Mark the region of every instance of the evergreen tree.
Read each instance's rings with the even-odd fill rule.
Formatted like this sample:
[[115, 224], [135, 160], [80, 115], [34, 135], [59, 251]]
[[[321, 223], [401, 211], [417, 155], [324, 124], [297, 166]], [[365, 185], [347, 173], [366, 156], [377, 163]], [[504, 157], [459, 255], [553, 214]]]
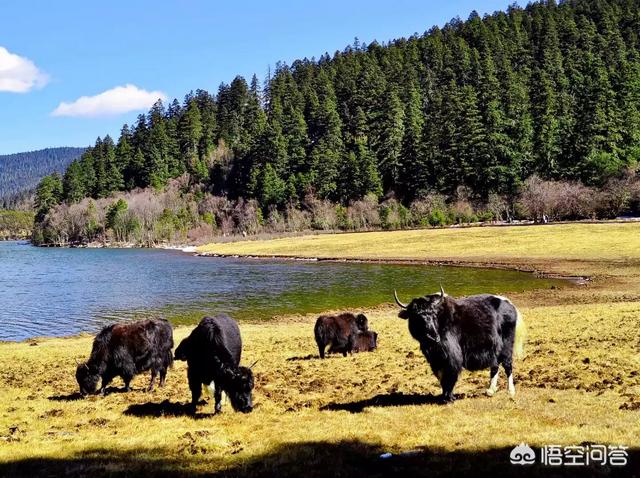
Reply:
[[119, 166], [119, 161], [116, 152], [116, 147], [111, 137], [107, 135], [102, 143], [105, 166], [105, 190], [107, 191], [107, 195], [113, 192], [124, 189], [124, 181], [122, 171]]
[[72, 203], [80, 201], [89, 194], [86, 188], [86, 183], [82, 166], [79, 161], [73, 161], [67, 169], [63, 178], [63, 196], [65, 200]]
[[377, 157], [378, 166], [385, 191], [392, 190], [398, 183], [400, 177], [401, 163], [401, 152], [404, 135], [405, 117], [404, 109], [395, 88], [389, 88], [383, 97], [380, 114], [375, 117], [373, 147]]
[[167, 133], [166, 124], [165, 110], [161, 100], [158, 100], [153, 106], [149, 113], [147, 122], [148, 126], [148, 140], [145, 157], [144, 174], [145, 178], [144, 182], [156, 189], [162, 189], [170, 177], [170, 166], [176, 163], [170, 156], [170, 152], [169, 137]]
[[202, 125], [200, 109], [197, 102], [193, 97], [185, 100], [184, 112], [181, 118], [178, 126], [178, 130], [180, 149], [188, 171], [198, 181], [203, 181], [209, 178], [208, 169], [207, 164], [199, 157], [199, 146], [202, 135]]
[[61, 202], [63, 198], [63, 190], [62, 177], [57, 173], [44, 177], [40, 182], [36, 190], [35, 200], [36, 214], [36, 221], [42, 221], [49, 210]]
[[317, 88], [318, 96], [313, 108], [311, 121], [312, 125], [312, 146], [310, 154], [311, 172], [310, 170], [312, 184], [319, 197], [323, 198], [336, 199], [338, 168], [344, 153], [343, 143], [341, 134], [342, 128], [342, 123], [337, 111], [335, 94], [328, 76], [322, 69], [317, 79], [318, 83]]
[[398, 180], [400, 184], [397, 192], [402, 196], [410, 200], [420, 196], [429, 189], [431, 166], [428, 162], [426, 152], [423, 147], [423, 141], [422, 137], [424, 125], [424, 118], [420, 95], [415, 85], [411, 85], [409, 91], [405, 109], [400, 164], [401, 172]]

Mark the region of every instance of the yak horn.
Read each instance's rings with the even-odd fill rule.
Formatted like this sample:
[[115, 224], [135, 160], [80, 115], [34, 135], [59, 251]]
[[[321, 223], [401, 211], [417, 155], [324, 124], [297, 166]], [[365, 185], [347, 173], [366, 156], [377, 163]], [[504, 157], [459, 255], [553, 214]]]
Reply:
[[446, 294], [445, 293], [445, 292], [443, 288], [441, 284], [440, 287], [440, 292], [441, 298], [444, 298]]
[[406, 305], [401, 302], [400, 301], [397, 295], [397, 292], [394, 288], [394, 297], [397, 304], [402, 308], [406, 309], [407, 307], [407, 305]]
[[253, 364], [249, 366], [249, 369], [251, 369], [257, 364], [259, 360], [255, 360]]

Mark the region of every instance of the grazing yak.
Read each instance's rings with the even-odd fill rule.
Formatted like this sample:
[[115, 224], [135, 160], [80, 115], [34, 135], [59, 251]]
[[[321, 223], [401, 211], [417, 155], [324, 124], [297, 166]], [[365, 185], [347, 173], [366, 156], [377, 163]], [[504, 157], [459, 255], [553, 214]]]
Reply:
[[187, 360], [188, 368], [188, 381], [192, 396], [191, 408], [194, 414], [202, 391], [202, 384], [214, 387], [215, 407], [216, 413], [221, 411], [222, 390], [226, 393], [234, 410], [246, 413], [252, 411], [252, 390], [254, 386], [253, 374], [250, 368], [240, 366], [242, 344], [239, 327], [235, 320], [224, 314], [213, 317], [204, 317], [190, 335], [181, 342], [175, 352], [175, 360]]
[[365, 332], [359, 331], [354, 337], [351, 350], [356, 353], [361, 352], [367, 352], [375, 350], [377, 347], [377, 340], [378, 334], [373, 331], [367, 331]]
[[323, 315], [318, 317], [314, 329], [315, 338], [319, 351], [320, 358], [325, 359], [325, 348], [330, 344], [329, 353], [341, 353], [345, 356], [352, 351], [355, 337], [359, 332], [364, 332], [368, 331], [368, 318], [363, 314], [355, 315], [351, 313], [343, 313], [335, 316]]
[[457, 299], [447, 296], [441, 286], [441, 292], [413, 299], [408, 305], [402, 304], [394, 290], [395, 301], [402, 308], [398, 317], [408, 320], [409, 332], [420, 343], [420, 347], [432, 370], [441, 383], [443, 402], [454, 401], [453, 390], [462, 368], [473, 371], [490, 368], [490, 385], [486, 393], [491, 396], [497, 391], [499, 365], [503, 365], [508, 381], [508, 389], [511, 396], [516, 395], [512, 372], [512, 360], [514, 352], [518, 356], [522, 354], [524, 329], [524, 323], [518, 310], [507, 298], [486, 294]]
[[135, 375], [151, 369], [151, 380], [147, 389], [152, 392], [156, 376], [160, 374], [160, 387], [164, 386], [167, 370], [172, 365], [173, 330], [169, 322], [163, 319], [149, 319], [126, 324], [114, 324], [106, 327], [95, 337], [90, 358], [86, 363], [78, 364], [76, 372], [76, 377], [82, 396], [95, 393], [101, 380], [101, 393], [104, 394], [107, 386], [113, 378], [120, 376], [124, 380], [126, 392], [130, 390], [129, 383]]

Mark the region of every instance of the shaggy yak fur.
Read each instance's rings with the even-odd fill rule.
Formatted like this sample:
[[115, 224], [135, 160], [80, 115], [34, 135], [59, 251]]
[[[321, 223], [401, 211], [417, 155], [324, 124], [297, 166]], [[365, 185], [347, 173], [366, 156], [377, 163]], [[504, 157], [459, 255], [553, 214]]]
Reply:
[[345, 356], [352, 351], [358, 332], [364, 332], [368, 331], [368, 320], [366, 316], [362, 314], [355, 315], [351, 313], [344, 313], [337, 315], [322, 315], [317, 320], [314, 329], [315, 338], [319, 351], [320, 358], [325, 358], [325, 348], [330, 344], [329, 353], [341, 353]]
[[373, 331], [368, 331], [364, 332], [360, 331], [354, 336], [354, 338], [351, 351], [355, 353], [362, 352], [367, 352], [375, 350], [377, 347], [377, 340], [378, 334]]
[[124, 380], [126, 392], [130, 390], [129, 384], [134, 376], [147, 370], [151, 370], [151, 378], [148, 388], [149, 392], [153, 390], [156, 375], [160, 374], [160, 387], [164, 386], [167, 370], [172, 364], [173, 330], [169, 322], [163, 319], [149, 319], [126, 324], [114, 324], [106, 327], [95, 337], [90, 357], [88, 361], [77, 366], [76, 377], [82, 395], [93, 394], [98, 388], [98, 384], [101, 380], [101, 387], [100, 391], [104, 394], [106, 388], [113, 378], [120, 376]]
[[215, 411], [220, 413], [222, 392], [226, 393], [230, 400], [234, 410], [246, 413], [252, 411], [252, 390], [254, 386], [253, 374], [250, 368], [240, 366], [242, 344], [239, 327], [235, 320], [226, 315], [222, 314], [215, 317], [205, 317], [187, 338], [182, 341], [175, 352], [175, 360], [186, 360], [188, 365], [188, 381], [192, 396], [191, 408], [194, 414], [202, 391], [202, 385], [214, 386]]
[[512, 373], [512, 364], [514, 348], [517, 356], [521, 355], [523, 340], [523, 322], [518, 310], [507, 298], [485, 294], [456, 299], [446, 295], [441, 287], [441, 292], [414, 299], [407, 305], [401, 303], [395, 294], [396, 303], [402, 308], [398, 317], [408, 320], [409, 332], [419, 342], [421, 350], [441, 384], [443, 402], [450, 402], [454, 400], [453, 390], [462, 369], [474, 371], [489, 368], [491, 381], [487, 394], [492, 395], [496, 392], [499, 366], [503, 365], [508, 381], [509, 393], [513, 396], [515, 392]]

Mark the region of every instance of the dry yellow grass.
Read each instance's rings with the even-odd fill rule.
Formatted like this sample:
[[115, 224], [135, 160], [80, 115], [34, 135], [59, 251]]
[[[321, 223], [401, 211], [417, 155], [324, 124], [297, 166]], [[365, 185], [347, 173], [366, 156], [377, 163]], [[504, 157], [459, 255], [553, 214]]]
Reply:
[[225, 243], [213, 243], [198, 248], [198, 252], [208, 254], [237, 255], [292, 256], [310, 258], [385, 259], [473, 262], [518, 265], [546, 265], [544, 269], [571, 274], [584, 274], [588, 271], [582, 266], [581, 262], [609, 263], [623, 262], [637, 264], [640, 259], [640, 223], [610, 223], [592, 224], [577, 223], [552, 225], [454, 228], [401, 231], [312, 235], [308, 236], [260, 241], [248, 241]]
[[[526, 356], [515, 365], [518, 392], [515, 400], [508, 399], [503, 378], [500, 391], [494, 398], [484, 396], [488, 373], [464, 373], [455, 391], [462, 397], [450, 407], [433, 404], [440, 388], [395, 309], [383, 307], [369, 312], [370, 326], [380, 334], [379, 351], [319, 361], [312, 334], [314, 317], [289, 318], [274, 322], [241, 324], [245, 347], [243, 363], [258, 359], [254, 412], [248, 415], [233, 413], [226, 402], [221, 415], [211, 417], [212, 403], [200, 407], [198, 420], [184, 414], [189, 397], [184, 363], [178, 362], [170, 372], [166, 388], [150, 394], [142, 391], [149, 377], [136, 377], [133, 392], [75, 400], [74, 360], [88, 356], [92, 337], [39, 340], [0, 346], [0, 475], [84, 474], [218, 474], [224, 476], [440, 476], [455, 471], [478, 476], [490, 470], [501, 475], [547, 475], [549, 470], [541, 467], [522, 469], [508, 464], [509, 450], [523, 440], [531, 445], [597, 443], [630, 445], [633, 460], [621, 475], [640, 474], [640, 301], [640, 269], [634, 262], [640, 253], [622, 242], [638, 241], [638, 225], [616, 225], [609, 240], [600, 232], [609, 225], [574, 225], [543, 228], [493, 228], [464, 230], [322, 236], [325, 245], [314, 252], [303, 239], [300, 248], [277, 241], [223, 245], [227, 252], [261, 247], [264, 254], [308, 255], [350, 255], [352, 241], [362, 240], [362, 252], [387, 257], [391, 253], [422, 261], [437, 255], [418, 248], [428, 234], [430, 251], [448, 251], [447, 258], [516, 262], [550, 270], [598, 274], [600, 278], [586, 287], [550, 291], [535, 291], [512, 296], [528, 321]], [[483, 258], [468, 251], [469, 237], [456, 243], [452, 236], [493, 233], [495, 237], [480, 246], [488, 251], [504, 242], [510, 245]], [[545, 248], [525, 232], [551, 231], [546, 244], [553, 262], [538, 253]], [[582, 258], [570, 254], [571, 247], [562, 243], [570, 236], [583, 251]], [[412, 455], [380, 460], [379, 454], [419, 451]], [[190, 331], [182, 326], [175, 331], [176, 343]], [[587, 474], [599, 475], [612, 471], [594, 467]], [[619, 241], [622, 252], [617, 256], [609, 248]], [[404, 242], [417, 241], [413, 256]], [[597, 249], [608, 248], [603, 261]], [[531, 246], [531, 261], [523, 242]]]

